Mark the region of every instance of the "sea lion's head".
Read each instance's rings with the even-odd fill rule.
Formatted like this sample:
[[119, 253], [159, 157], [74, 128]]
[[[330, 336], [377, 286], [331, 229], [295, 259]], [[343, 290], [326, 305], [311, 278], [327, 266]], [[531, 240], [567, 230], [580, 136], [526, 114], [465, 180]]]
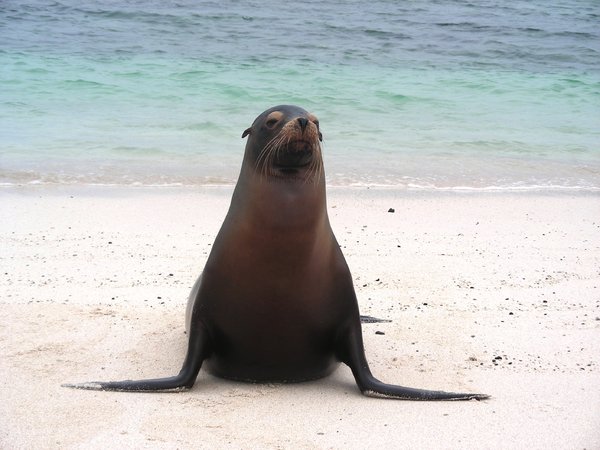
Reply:
[[323, 175], [323, 167], [321, 147], [322, 135], [319, 129], [319, 121], [314, 115], [297, 106], [287, 105], [280, 105], [266, 110], [257, 117], [250, 128], [246, 129], [242, 134], [242, 138], [248, 136], [245, 159], [247, 163], [253, 164], [256, 173], [268, 179], [285, 180], [292, 181], [297, 180], [316, 181]]

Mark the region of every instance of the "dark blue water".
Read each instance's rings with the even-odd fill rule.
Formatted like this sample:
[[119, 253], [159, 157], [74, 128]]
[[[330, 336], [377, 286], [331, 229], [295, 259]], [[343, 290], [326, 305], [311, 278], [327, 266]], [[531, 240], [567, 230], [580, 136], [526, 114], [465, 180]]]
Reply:
[[360, 1], [283, 3], [229, 1], [213, 2], [104, 1], [20, 2], [6, 1], [0, 4], [0, 179], [1, 183], [204, 184], [235, 183], [244, 144], [239, 135], [263, 109], [281, 103], [296, 103], [319, 115], [325, 137], [326, 170], [329, 183], [343, 185], [361, 184], [439, 188], [600, 188], [600, 7], [597, 1], [463, 2], [454, 1], [404, 2], [377, 0], [366, 3]]

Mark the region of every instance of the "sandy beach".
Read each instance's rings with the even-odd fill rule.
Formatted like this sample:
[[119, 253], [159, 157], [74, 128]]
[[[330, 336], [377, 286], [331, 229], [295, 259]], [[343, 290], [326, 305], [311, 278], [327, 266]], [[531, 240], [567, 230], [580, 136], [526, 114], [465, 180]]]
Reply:
[[62, 388], [60, 383], [173, 375], [179, 370], [185, 351], [184, 317], [187, 294], [201, 270], [229, 205], [232, 188], [125, 188], [121, 187], [11, 187], [0, 190], [1, 295], [0, 342], [0, 449], [75, 448], [292, 448], [296, 449], [439, 448], [600, 449], [600, 197], [592, 193], [415, 192], [389, 189], [329, 188], [327, 212], [352, 272], [362, 313], [392, 321], [363, 325], [366, 350], [374, 375], [385, 381], [413, 387], [487, 393], [493, 398], [479, 402], [409, 402], [368, 398], [359, 394], [349, 369], [342, 366], [329, 378], [295, 385], [252, 385], [220, 380], [202, 371], [193, 390], [176, 394], [138, 394], [79, 391]]

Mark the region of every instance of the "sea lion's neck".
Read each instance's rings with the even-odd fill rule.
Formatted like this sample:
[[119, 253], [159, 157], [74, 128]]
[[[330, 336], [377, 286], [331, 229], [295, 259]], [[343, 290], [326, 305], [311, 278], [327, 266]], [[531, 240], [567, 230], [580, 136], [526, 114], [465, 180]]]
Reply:
[[243, 220], [245, 226], [257, 227], [263, 230], [270, 229], [280, 231], [299, 229], [313, 232], [321, 227], [328, 226], [326, 207], [325, 183], [323, 175], [316, 180], [291, 179], [287, 180], [269, 177], [250, 171], [242, 171], [234, 192], [229, 213], [230, 218], [236, 220]]

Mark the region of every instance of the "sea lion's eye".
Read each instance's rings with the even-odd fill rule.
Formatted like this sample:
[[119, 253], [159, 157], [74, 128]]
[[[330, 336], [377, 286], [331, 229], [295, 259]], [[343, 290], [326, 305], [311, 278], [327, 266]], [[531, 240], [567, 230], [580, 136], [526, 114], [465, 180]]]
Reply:
[[283, 117], [283, 114], [279, 111], [272, 111], [267, 117], [265, 122], [265, 126], [270, 129], [273, 129], [280, 121]]
[[313, 122], [316, 126], [318, 130], [319, 128], [319, 121], [317, 120], [313, 120]]

